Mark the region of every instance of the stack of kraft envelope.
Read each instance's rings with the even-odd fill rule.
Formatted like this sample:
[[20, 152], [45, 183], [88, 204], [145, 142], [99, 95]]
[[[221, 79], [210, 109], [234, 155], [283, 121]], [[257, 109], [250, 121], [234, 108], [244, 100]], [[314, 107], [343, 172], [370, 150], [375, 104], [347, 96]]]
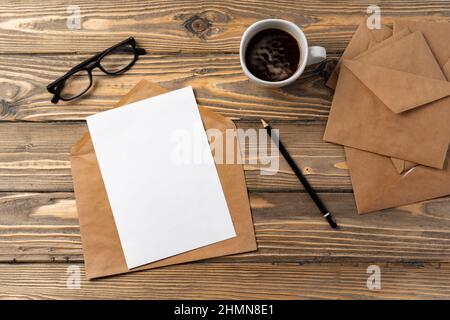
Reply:
[[450, 194], [450, 168], [448, 163], [450, 136], [450, 53], [450, 24], [396, 20], [392, 28], [384, 26], [380, 29], [369, 30], [364, 21], [359, 27], [326, 85], [336, 89], [324, 137], [325, 141], [344, 145], [347, 161], [350, 171], [358, 213], [364, 213], [409, 204]]

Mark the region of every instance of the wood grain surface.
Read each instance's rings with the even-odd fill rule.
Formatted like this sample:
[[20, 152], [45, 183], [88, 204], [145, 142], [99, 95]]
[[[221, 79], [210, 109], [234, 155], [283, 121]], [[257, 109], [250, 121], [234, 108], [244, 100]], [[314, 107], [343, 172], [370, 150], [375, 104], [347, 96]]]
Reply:
[[[366, 286], [367, 275], [367, 264], [340, 264], [336, 263], [306, 264], [232, 263], [193, 263], [91, 281], [85, 280], [83, 266], [79, 264], [40, 264], [0, 265], [0, 298], [31, 299], [113, 299], [119, 297], [126, 299], [442, 299], [450, 294], [450, 269], [447, 264], [403, 265], [383, 263], [380, 267], [382, 274], [382, 290], [368, 290]], [[76, 267], [80, 269], [81, 279], [80, 288], [67, 287], [68, 277], [78, 271]], [[14, 279], [28, 279], [19, 281]]]
[[[361, 216], [356, 213], [349, 174], [342, 147], [323, 142], [322, 137], [333, 95], [324, 83], [366, 12], [367, 5], [378, 4], [382, 9], [382, 23], [390, 23], [395, 17], [434, 21], [450, 21], [450, 3], [445, 0], [352, 1], [312, 0], [301, 1], [281, 0], [161, 1], [78, 0], [75, 4], [64, 1], [3, 0], [0, 4], [0, 299], [174, 298], [317, 299], [450, 299], [450, 196]], [[330, 230], [284, 161], [280, 159], [280, 170], [274, 175], [261, 175], [261, 165], [248, 162], [254, 145], [247, 143], [243, 149], [246, 161], [245, 171], [259, 249], [255, 252], [131, 274], [90, 282], [85, 280], [82, 251], [70, 169], [69, 153], [72, 146], [86, 130], [84, 118], [107, 109], [144, 77], [170, 90], [190, 85], [194, 88], [199, 104], [232, 118], [240, 129], [260, 128], [259, 118], [264, 118], [280, 131], [281, 138], [312, 184], [337, 218], [342, 230], [337, 232]], [[265, 89], [249, 83], [239, 67], [239, 39], [247, 26], [264, 18], [284, 18], [301, 25], [311, 44], [325, 46], [328, 53], [327, 63], [321, 71], [311, 66], [294, 85], [279, 89]], [[102, 50], [129, 36], [135, 36], [139, 45], [149, 51], [127, 73], [113, 78], [94, 71], [94, 87], [84, 98], [68, 103], [51, 104], [46, 85], [92, 54]], [[381, 267], [383, 289], [373, 291], [366, 288], [367, 267], [373, 263]], [[81, 29], [67, 28], [68, 5], [78, 5], [81, 16]], [[81, 289], [67, 289], [68, 266], [81, 269]]]
[[[213, 1], [167, 1], [155, 0], [142, 2], [138, 0], [128, 1], [117, 1], [100, 0], [93, 3], [88, 0], [80, 0], [76, 2], [81, 11], [82, 27], [79, 31], [67, 29], [67, 8], [69, 4], [65, 1], [53, 0], [38, 2], [32, 0], [2, 1], [0, 17], [0, 52], [19, 53], [32, 51], [37, 53], [58, 52], [95, 52], [100, 48], [107, 47], [131, 35], [137, 37], [140, 43], [154, 52], [168, 52], [179, 53], [200, 52], [204, 53], [217, 52], [229, 52], [234, 53], [238, 52], [240, 38], [246, 27], [258, 20], [269, 18], [277, 18], [288, 19], [302, 26], [311, 43], [324, 46], [331, 52], [343, 50], [350, 39], [355, 28], [359, 24], [369, 5], [374, 4], [371, 0], [356, 1], [348, 0], [336, 2], [331, 0], [281, 1], [254, 0], [246, 1], [233, 0]], [[450, 4], [446, 1], [402, 0], [398, 1], [376, 1], [381, 5], [384, 19], [388, 22], [394, 17], [403, 17], [447, 21]]]

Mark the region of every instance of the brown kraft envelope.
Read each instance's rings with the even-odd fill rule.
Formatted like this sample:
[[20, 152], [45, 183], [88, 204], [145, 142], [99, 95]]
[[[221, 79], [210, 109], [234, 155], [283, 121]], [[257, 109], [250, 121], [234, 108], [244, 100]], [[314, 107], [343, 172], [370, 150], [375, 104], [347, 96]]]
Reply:
[[[135, 271], [171, 265], [227, 255], [253, 251], [257, 248], [248, 195], [243, 168], [242, 164], [222, 164], [216, 163], [216, 166], [237, 236], [232, 238], [155, 262], [130, 270], [127, 267], [116, 227], [103, 182], [90, 135], [86, 133], [74, 146], [71, 153], [71, 165], [85, 264], [87, 278], [91, 279]], [[167, 91], [161, 87], [143, 79], [113, 107], [117, 107], [161, 94]], [[199, 107], [200, 112], [205, 129], [213, 128], [218, 129], [223, 133], [225, 142], [225, 129], [237, 130], [232, 121], [203, 107]], [[234, 145], [238, 147], [237, 138], [235, 137]]]
[[367, 151], [416, 163], [440, 169], [443, 168], [450, 140], [450, 112], [449, 106], [450, 85], [421, 32], [417, 31], [400, 38], [385, 46], [378, 48], [351, 60], [343, 60], [329, 118], [324, 136], [324, 140]]

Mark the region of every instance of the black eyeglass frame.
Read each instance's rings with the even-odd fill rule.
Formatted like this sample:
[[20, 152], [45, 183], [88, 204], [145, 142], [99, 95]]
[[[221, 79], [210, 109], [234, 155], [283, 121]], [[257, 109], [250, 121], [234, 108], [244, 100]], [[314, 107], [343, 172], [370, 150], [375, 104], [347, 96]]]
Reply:
[[[126, 71], [132, 67], [138, 59], [138, 56], [146, 54], [146, 50], [142, 48], [138, 48], [135, 40], [132, 36], [128, 38], [82, 62], [71, 69], [64, 75], [57, 79], [47, 86], [47, 91], [53, 95], [51, 102], [56, 104], [59, 100], [66, 101], [70, 101], [78, 98], [87, 92], [92, 87], [92, 70], [98, 67], [103, 73], [110, 75], [117, 75]], [[101, 60], [110, 53], [119, 47], [120, 47], [126, 45], [131, 45], [134, 52], [134, 60], [122, 69], [115, 72], [110, 72], [104, 69], [101, 64]], [[88, 73], [90, 84], [84, 91], [74, 97], [66, 98], [61, 97], [60, 93], [64, 86], [65, 81], [74, 74], [84, 70]]]

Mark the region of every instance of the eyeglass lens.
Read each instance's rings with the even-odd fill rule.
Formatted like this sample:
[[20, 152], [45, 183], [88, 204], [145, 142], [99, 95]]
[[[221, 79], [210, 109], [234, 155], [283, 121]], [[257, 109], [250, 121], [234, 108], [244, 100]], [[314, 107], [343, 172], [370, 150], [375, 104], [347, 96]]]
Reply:
[[108, 73], [118, 73], [122, 71], [131, 65], [135, 60], [135, 51], [132, 45], [126, 44], [116, 48], [110, 52], [101, 59], [100, 64], [104, 71]]
[[59, 95], [62, 99], [66, 99], [67, 100], [72, 99], [82, 94], [88, 90], [91, 84], [91, 78], [87, 70], [80, 70], [69, 77], [65, 80], [64, 84], [60, 90]]

